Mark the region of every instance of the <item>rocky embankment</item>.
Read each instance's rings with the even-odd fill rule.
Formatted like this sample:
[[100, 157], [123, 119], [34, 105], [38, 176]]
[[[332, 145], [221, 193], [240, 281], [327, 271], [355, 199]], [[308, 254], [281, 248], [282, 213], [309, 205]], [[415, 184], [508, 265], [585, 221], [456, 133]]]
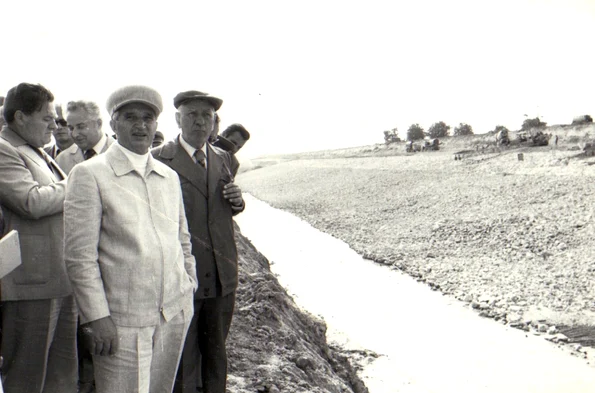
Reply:
[[277, 392], [330, 393], [367, 393], [367, 389], [358, 377], [347, 356], [338, 349], [329, 347], [326, 341], [326, 326], [324, 322], [299, 309], [271, 272], [268, 260], [254, 248], [250, 242], [242, 236], [236, 225], [240, 272], [240, 282], [237, 294], [235, 313], [227, 345], [229, 360], [228, 391], [235, 393], [273, 393]]
[[[438, 290], [467, 302], [482, 315], [506, 324], [541, 335], [554, 342], [574, 342], [575, 354], [586, 357], [584, 346], [593, 345], [595, 318], [595, 252], [593, 248], [595, 225], [593, 221], [595, 187], [593, 158], [577, 156], [577, 152], [543, 147], [489, 154], [453, 161], [452, 152], [445, 151], [408, 155], [388, 156], [384, 153], [372, 158], [367, 148], [361, 158], [352, 150], [349, 158], [338, 157], [280, 160], [278, 164], [244, 173], [238, 179], [242, 189], [278, 208], [290, 211], [319, 229], [343, 240], [365, 257], [408, 273]], [[524, 152], [524, 161], [517, 160], [518, 152]]]

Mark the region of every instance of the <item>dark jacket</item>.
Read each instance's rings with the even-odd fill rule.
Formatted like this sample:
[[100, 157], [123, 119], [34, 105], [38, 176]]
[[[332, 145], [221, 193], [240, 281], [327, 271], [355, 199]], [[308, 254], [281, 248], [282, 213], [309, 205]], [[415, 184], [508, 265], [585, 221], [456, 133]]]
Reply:
[[207, 145], [208, 186], [203, 172], [181, 146], [177, 137], [176, 139], [156, 148], [151, 151], [154, 157], [168, 166], [179, 174], [188, 226], [191, 236], [192, 252], [196, 260], [199, 287], [195, 294], [195, 298], [207, 298], [226, 295], [236, 290], [238, 282], [237, 250], [234, 237], [233, 216], [239, 212], [233, 211], [228, 201], [223, 198], [222, 190], [224, 185], [233, 181], [238, 168], [237, 159], [221, 149]]
[[224, 137], [219, 136], [213, 144], [213, 146], [215, 146], [228, 152], [232, 153], [236, 153], [236, 145], [235, 145]]

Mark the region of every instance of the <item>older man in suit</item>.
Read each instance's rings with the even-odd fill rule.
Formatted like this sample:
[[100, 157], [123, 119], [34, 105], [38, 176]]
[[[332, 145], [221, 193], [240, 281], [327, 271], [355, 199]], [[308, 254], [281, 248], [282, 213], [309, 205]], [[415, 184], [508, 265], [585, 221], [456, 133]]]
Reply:
[[198, 91], [188, 91], [176, 95], [173, 105], [177, 108], [176, 121], [182, 132], [176, 139], [152, 151], [153, 156], [179, 173], [186, 214], [192, 239], [192, 252], [196, 258], [200, 288], [195, 294], [194, 302], [195, 312], [185, 345], [181, 368], [181, 385], [176, 386], [176, 392], [196, 392], [198, 385], [207, 393], [226, 393], [227, 360], [225, 343], [232, 319], [238, 278], [237, 251], [235, 243], [232, 216], [244, 210], [244, 203], [240, 189], [233, 182], [238, 166], [236, 159], [230, 154], [206, 143], [213, 130], [216, 110], [221, 106], [223, 100]]
[[22, 83], [8, 91], [5, 102], [3, 114], [8, 126], [0, 132], [0, 196], [5, 222], [5, 233], [13, 229], [19, 231], [22, 264], [1, 280], [2, 316], [2, 354], [4, 358], [3, 375], [4, 388], [7, 393], [60, 392], [73, 393], [77, 391], [76, 325], [77, 321], [76, 307], [63, 258], [63, 204], [65, 196], [66, 176], [57, 165], [41, 148], [50, 141], [53, 131], [56, 127], [52, 93], [43, 86]]
[[65, 236], [65, 260], [79, 309], [81, 323], [90, 338], [94, 364], [96, 389], [100, 393], [171, 393], [186, 334], [193, 312], [193, 293], [197, 286], [195, 260], [191, 253], [190, 237], [185, 216], [179, 179], [174, 171], [151, 157], [149, 151], [157, 125], [157, 118], [162, 110], [161, 96], [154, 90], [143, 86], [129, 86], [112, 93], [106, 106], [111, 116], [110, 125], [119, 138], [105, 153], [75, 166], [70, 174], [64, 206]]
[[74, 144], [63, 152], [56, 160], [60, 166], [66, 173], [70, 173], [73, 167], [77, 164], [105, 152], [115, 140], [102, 132], [102, 120], [100, 116], [100, 110], [97, 104], [92, 101], [72, 101], [68, 103], [66, 108], [67, 114], [66, 120], [72, 136]]

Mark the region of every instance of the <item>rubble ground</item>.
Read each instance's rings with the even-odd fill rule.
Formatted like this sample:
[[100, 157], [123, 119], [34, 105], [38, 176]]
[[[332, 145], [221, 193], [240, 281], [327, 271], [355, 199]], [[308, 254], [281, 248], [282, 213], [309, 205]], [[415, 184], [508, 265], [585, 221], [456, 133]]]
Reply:
[[298, 308], [292, 299], [271, 272], [268, 260], [241, 234], [240, 230], [236, 225], [236, 240], [239, 256], [239, 285], [236, 297], [236, 305], [232, 324], [227, 343], [229, 369], [228, 374], [228, 393], [274, 393], [278, 392], [305, 393], [368, 393], [367, 389], [356, 374], [356, 363], [350, 361], [354, 356], [337, 348], [329, 346], [326, 341], [326, 326], [323, 321]]
[[[266, 165], [239, 175], [237, 181], [244, 191], [278, 208], [294, 213], [315, 227], [344, 241], [365, 257], [407, 273], [435, 289], [466, 302], [482, 316], [543, 336], [552, 342], [571, 343], [577, 355], [588, 357], [586, 347], [595, 344], [595, 248], [595, 225], [593, 221], [595, 186], [593, 180], [595, 159], [562, 145], [503, 150], [468, 156], [460, 160], [453, 160], [453, 151], [461, 148], [454, 143], [449, 150], [447, 142], [441, 151], [405, 154], [393, 147], [384, 145], [266, 158]], [[262, 166], [256, 161], [253, 167]]]

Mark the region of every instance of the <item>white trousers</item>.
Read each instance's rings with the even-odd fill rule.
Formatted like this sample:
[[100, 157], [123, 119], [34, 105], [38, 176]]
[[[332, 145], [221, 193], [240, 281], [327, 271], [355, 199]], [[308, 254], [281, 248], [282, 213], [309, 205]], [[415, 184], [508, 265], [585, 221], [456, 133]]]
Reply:
[[167, 323], [162, 317], [159, 325], [144, 327], [133, 327], [117, 326], [119, 341], [119, 350], [115, 356], [93, 356], [96, 389], [97, 393], [172, 393], [174, 382], [186, 335], [193, 314], [182, 311]]

